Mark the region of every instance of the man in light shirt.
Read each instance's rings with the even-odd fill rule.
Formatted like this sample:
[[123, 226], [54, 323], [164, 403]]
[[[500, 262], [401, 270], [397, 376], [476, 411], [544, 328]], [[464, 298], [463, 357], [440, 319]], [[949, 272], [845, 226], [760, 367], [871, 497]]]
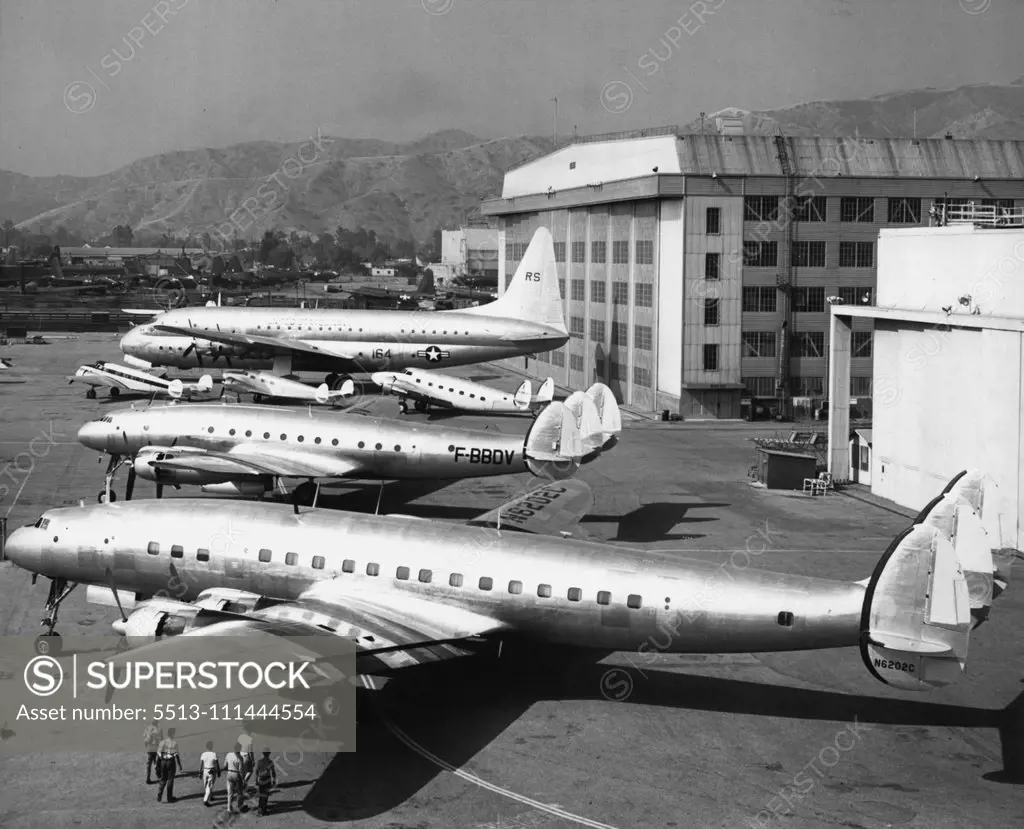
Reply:
[[213, 742], [209, 740], [206, 744], [206, 750], [201, 754], [200, 761], [200, 774], [204, 787], [204, 806], [211, 806], [211, 800], [213, 792], [213, 786], [220, 772], [220, 765], [217, 755], [213, 749]]
[[242, 784], [243, 761], [240, 745], [236, 743], [233, 751], [228, 753], [225, 757], [224, 768], [226, 774], [227, 794], [227, 805], [230, 813], [240, 813], [243, 799]]
[[242, 794], [243, 798], [247, 797], [250, 779], [254, 769], [255, 763], [255, 757], [253, 751], [253, 739], [249, 732], [247, 725], [243, 723], [242, 732], [238, 738], [238, 743], [240, 750], [243, 764], [242, 771]]

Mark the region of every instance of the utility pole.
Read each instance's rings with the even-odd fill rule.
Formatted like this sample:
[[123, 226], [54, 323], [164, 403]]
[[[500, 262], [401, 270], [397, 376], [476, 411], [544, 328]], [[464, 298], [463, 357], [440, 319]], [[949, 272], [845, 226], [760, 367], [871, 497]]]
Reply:
[[558, 109], [558, 100], [556, 96], [550, 99], [553, 103], [553, 142], [555, 147], [557, 147], [557, 131]]

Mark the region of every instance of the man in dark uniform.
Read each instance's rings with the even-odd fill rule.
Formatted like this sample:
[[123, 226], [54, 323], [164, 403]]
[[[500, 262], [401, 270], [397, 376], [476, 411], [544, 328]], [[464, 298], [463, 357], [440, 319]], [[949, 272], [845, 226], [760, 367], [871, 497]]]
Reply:
[[157, 801], [161, 801], [164, 790], [167, 789], [167, 803], [173, 803], [176, 799], [173, 795], [174, 781], [176, 772], [182, 770], [182, 766], [175, 736], [176, 732], [174, 728], [168, 728], [167, 736], [160, 744], [158, 749], [159, 759], [159, 770], [160, 782], [158, 790]]
[[258, 815], [263, 816], [269, 814], [268, 807], [268, 800], [272, 790], [277, 784], [275, 766], [270, 757], [270, 749], [263, 750], [263, 756], [257, 763], [255, 767], [255, 775], [258, 799]]

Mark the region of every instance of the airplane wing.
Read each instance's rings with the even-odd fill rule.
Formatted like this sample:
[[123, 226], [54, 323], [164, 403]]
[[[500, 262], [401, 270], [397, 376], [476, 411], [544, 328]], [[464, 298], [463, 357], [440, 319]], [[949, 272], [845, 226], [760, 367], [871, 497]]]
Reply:
[[226, 475], [269, 475], [278, 477], [316, 478], [351, 477], [363, 468], [358, 463], [345, 459], [289, 450], [276, 451], [268, 447], [258, 447], [241, 445], [226, 453], [189, 451], [175, 457], [173, 449], [167, 451], [168, 457], [161, 460], [149, 460], [150, 465], [155, 469], [186, 470]]
[[560, 535], [568, 533], [593, 506], [593, 495], [589, 485], [578, 479], [566, 479], [541, 485], [505, 504], [466, 523], [472, 526], [481, 526], [539, 534]]
[[159, 330], [188, 337], [247, 348], [270, 350], [278, 354], [289, 354], [296, 351], [345, 359], [355, 359], [356, 354], [343, 343], [332, 341], [321, 341], [317, 344], [297, 339], [284, 339], [267, 336], [220, 331], [211, 331], [189, 327], [158, 324], [154, 326]]

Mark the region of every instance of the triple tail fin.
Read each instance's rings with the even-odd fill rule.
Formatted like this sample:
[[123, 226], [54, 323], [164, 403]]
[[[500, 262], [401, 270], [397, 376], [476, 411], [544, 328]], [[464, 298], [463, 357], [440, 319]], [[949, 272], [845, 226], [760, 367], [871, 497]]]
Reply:
[[882, 682], [904, 690], [925, 690], [957, 682], [965, 670], [971, 629], [987, 617], [993, 599], [1008, 583], [1008, 572], [1003, 573], [992, 554], [993, 544], [983, 523], [984, 475], [978, 471], [962, 472], [916, 518], [914, 524], [896, 538], [879, 561], [867, 585], [861, 621], [861, 655], [870, 672]]
[[529, 469], [536, 476], [557, 480], [574, 477], [585, 454], [583, 443], [574, 415], [561, 402], [552, 402], [541, 411], [531, 425], [524, 442], [524, 458]]
[[605, 385], [601, 383], [595, 383], [587, 390], [586, 395], [594, 401], [600, 419], [603, 443], [602, 449], [606, 451], [616, 444], [622, 428], [621, 421], [621, 414], [613, 392]]
[[513, 404], [516, 409], [521, 410], [525, 410], [529, 407], [532, 395], [532, 383], [528, 380], [524, 380], [517, 389], [513, 398]]
[[554, 391], [554, 381], [552, 377], [547, 377], [539, 389], [536, 397], [533, 402], [540, 404], [550, 403], [553, 399]]

